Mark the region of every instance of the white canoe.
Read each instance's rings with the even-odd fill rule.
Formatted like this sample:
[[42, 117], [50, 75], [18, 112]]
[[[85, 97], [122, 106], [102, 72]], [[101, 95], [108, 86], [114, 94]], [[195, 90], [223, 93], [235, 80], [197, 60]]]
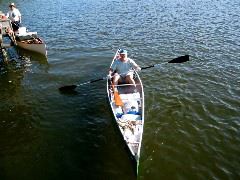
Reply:
[[46, 44], [44, 42], [37, 34], [37, 32], [26, 32], [26, 27], [20, 27], [18, 32], [16, 33], [15, 34], [17, 46], [18, 46], [24, 49], [35, 52], [39, 53], [43, 55], [47, 56]]
[[[133, 84], [121, 84], [117, 86], [118, 92], [122, 102], [123, 102], [123, 106], [117, 106], [115, 102], [114, 92], [112, 86], [112, 82], [109, 80], [107, 80], [107, 92], [109, 101], [114, 117], [114, 119], [126, 145], [135, 169], [137, 175], [138, 174], [138, 170], [140, 155], [141, 145], [143, 133], [144, 121], [144, 93], [142, 83], [140, 78], [137, 72], [135, 72], [134, 79], [136, 84], [136, 88]], [[117, 56], [118, 51], [112, 60], [114, 61], [116, 56]]]
[[38, 44], [34, 43], [29, 43], [25, 41], [16, 41], [17, 45], [18, 46], [22, 48], [27, 50], [36, 52], [41, 54], [47, 56], [47, 52], [45, 43], [40, 43], [42, 44], [36, 43]]
[[36, 52], [41, 54], [47, 56], [46, 44], [39, 38], [26, 40], [19, 40], [16, 38], [17, 47], [18, 46], [22, 48], [27, 50]]

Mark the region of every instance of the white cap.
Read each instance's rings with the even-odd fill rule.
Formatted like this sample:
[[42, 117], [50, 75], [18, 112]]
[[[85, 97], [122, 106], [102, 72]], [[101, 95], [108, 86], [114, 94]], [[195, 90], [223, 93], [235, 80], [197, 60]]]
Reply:
[[12, 6], [16, 7], [14, 3], [10, 3], [9, 7]]

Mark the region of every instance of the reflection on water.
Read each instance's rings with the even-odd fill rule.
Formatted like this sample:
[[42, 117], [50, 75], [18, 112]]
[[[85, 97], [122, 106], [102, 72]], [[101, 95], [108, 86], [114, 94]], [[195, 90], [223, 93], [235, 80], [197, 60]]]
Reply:
[[32, 61], [36, 61], [40, 64], [48, 64], [47, 56], [31, 51], [26, 50], [21, 48], [16, 49], [18, 50], [18, 53], [21, 58], [25, 58], [27, 57]]

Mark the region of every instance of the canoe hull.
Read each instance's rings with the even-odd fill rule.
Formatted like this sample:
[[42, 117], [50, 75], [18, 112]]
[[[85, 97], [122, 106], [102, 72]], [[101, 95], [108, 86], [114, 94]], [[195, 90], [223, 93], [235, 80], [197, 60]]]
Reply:
[[16, 41], [18, 47], [19, 46], [21, 48], [31, 51], [39, 53], [43, 55], [47, 56], [46, 44], [44, 43], [37, 44], [33, 43], [29, 44], [25, 41], [21, 42], [23, 41]]

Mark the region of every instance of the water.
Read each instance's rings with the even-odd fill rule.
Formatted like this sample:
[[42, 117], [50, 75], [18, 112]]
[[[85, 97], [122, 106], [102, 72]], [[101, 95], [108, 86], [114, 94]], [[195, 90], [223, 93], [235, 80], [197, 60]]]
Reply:
[[[140, 72], [145, 91], [145, 123], [138, 179], [240, 179], [239, 137], [240, 117], [240, 80], [239, 21], [240, 4], [238, 0], [168, 0], [130, 1], [98, 0], [48, 1], [44, 0], [28, 1], [19, 0], [15, 2], [23, 15], [23, 22], [32, 31], [36, 31], [46, 41], [48, 52], [47, 59], [33, 53], [20, 51], [24, 56], [19, 60], [15, 49], [10, 49], [11, 58], [16, 60], [1, 68], [0, 81], [0, 179], [134, 179], [134, 173], [113, 120], [106, 96], [105, 80], [80, 87], [74, 93], [62, 94], [57, 90], [61, 85], [76, 84], [105, 76], [112, 58], [117, 48], [122, 47], [127, 49], [131, 57], [135, 59], [140, 66], [147, 66], [153, 64], [161, 64], [160, 67], [150, 69]], [[192, 61], [181, 64], [167, 64], [171, 59], [188, 53]], [[0, 1], [1, 11], [7, 12], [8, 2]]]

